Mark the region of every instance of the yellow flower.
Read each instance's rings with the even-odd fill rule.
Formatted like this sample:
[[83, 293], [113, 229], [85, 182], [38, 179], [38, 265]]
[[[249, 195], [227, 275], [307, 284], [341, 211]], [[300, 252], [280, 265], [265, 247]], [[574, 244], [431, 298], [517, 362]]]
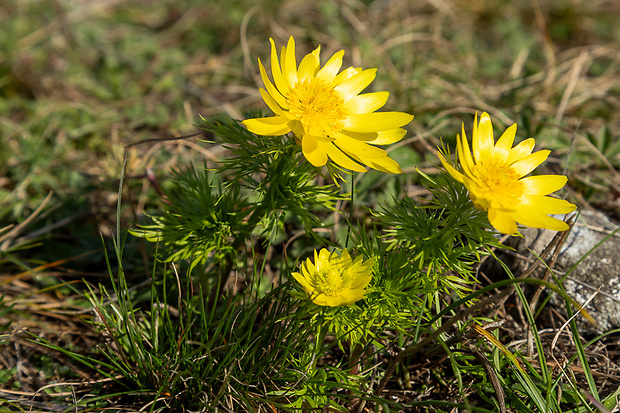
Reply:
[[567, 176], [552, 175], [526, 176], [547, 159], [551, 151], [543, 150], [532, 153], [535, 143], [531, 137], [512, 148], [517, 128], [515, 123], [507, 129], [495, 144], [490, 116], [485, 112], [481, 116], [479, 125], [476, 117], [473, 128], [472, 139], [473, 158], [463, 126], [462, 137], [457, 135], [457, 155], [462, 167], [463, 173], [456, 170], [441, 153], [441, 162], [450, 174], [458, 181], [464, 184], [469, 191], [471, 200], [478, 209], [488, 211], [488, 218], [492, 226], [502, 233], [513, 234], [517, 232], [517, 223], [534, 228], [545, 228], [561, 232], [569, 228], [565, 222], [548, 216], [554, 214], [566, 214], [575, 210], [576, 206], [567, 201], [546, 196], [562, 188], [567, 182]]
[[335, 307], [353, 303], [363, 298], [366, 293], [365, 289], [372, 278], [372, 268], [374, 264], [373, 258], [363, 261], [362, 256], [358, 256], [352, 261], [350, 256], [345, 249], [340, 257], [336, 252], [330, 253], [327, 249], [322, 249], [318, 254], [315, 249], [314, 256], [314, 265], [309, 257], [303, 264], [299, 273], [292, 273], [293, 277], [301, 284], [308, 295], [316, 305]]
[[282, 48], [279, 60], [274, 42], [271, 38], [271, 68], [274, 84], [268, 77], [262, 62], [258, 61], [262, 79], [266, 89], [260, 89], [261, 96], [276, 116], [245, 120], [243, 124], [253, 133], [266, 136], [283, 135], [292, 131], [302, 147], [303, 154], [312, 165], [320, 167], [327, 163], [328, 158], [340, 166], [354, 171], [365, 172], [365, 168], [360, 163], [384, 172], [400, 173], [401, 169], [397, 162], [389, 158], [384, 150], [372, 145], [384, 145], [393, 143], [402, 139], [406, 131], [400, 127], [409, 123], [414, 116], [401, 112], [374, 112], [386, 104], [389, 92], [361, 93], [375, 78], [377, 69], [348, 68], [339, 73], [343, 60], [344, 50], [333, 55], [321, 69], [319, 60], [320, 47], [304, 57], [297, 67], [294, 40], [291, 36], [287, 46]]

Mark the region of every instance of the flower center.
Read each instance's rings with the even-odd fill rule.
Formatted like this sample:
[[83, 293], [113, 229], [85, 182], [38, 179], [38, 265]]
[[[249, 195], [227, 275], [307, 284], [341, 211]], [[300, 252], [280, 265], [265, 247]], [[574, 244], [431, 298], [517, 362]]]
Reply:
[[289, 111], [290, 115], [295, 119], [301, 122], [305, 133], [313, 136], [330, 137], [342, 128], [345, 115], [342, 109], [344, 102], [338, 92], [324, 83], [314, 78], [308, 78], [297, 82], [290, 92], [288, 97]]
[[346, 289], [346, 283], [344, 279], [342, 271], [336, 268], [330, 268], [318, 272], [316, 282], [317, 289], [324, 294], [332, 297], [341, 295], [342, 291]]
[[513, 209], [520, 203], [524, 190], [523, 183], [519, 181], [520, 176], [516, 173], [512, 167], [504, 162], [499, 162], [495, 160], [486, 160], [474, 165], [472, 172], [474, 176], [478, 178], [476, 182], [478, 186], [475, 191], [470, 191], [471, 198], [477, 208], [487, 210], [491, 207], [497, 207], [509, 209]]

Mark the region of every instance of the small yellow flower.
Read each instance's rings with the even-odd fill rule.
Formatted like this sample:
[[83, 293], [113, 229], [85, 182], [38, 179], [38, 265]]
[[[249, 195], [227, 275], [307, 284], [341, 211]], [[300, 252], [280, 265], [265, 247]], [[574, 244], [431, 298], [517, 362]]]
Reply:
[[260, 89], [261, 96], [276, 116], [245, 120], [244, 125], [253, 133], [266, 136], [283, 135], [292, 131], [302, 147], [303, 154], [312, 165], [320, 167], [327, 163], [328, 158], [343, 168], [365, 173], [365, 169], [360, 163], [384, 172], [401, 173], [401, 168], [397, 162], [389, 158], [384, 150], [372, 145], [385, 145], [400, 141], [407, 132], [400, 127], [408, 124], [414, 116], [401, 112], [374, 112], [387, 103], [388, 91], [360, 94], [375, 78], [377, 69], [348, 68], [339, 73], [343, 60], [344, 50], [333, 55], [321, 69], [319, 60], [320, 46], [304, 57], [297, 67], [294, 40], [291, 36], [287, 46], [282, 48], [279, 62], [275, 42], [271, 39], [271, 68], [274, 84], [268, 77], [262, 62], [258, 61], [261, 75], [265, 88]]
[[535, 143], [531, 137], [512, 148], [517, 128], [515, 123], [507, 129], [495, 144], [490, 116], [485, 112], [481, 116], [479, 125], [476, 117], [473, 128], [472, 137], [473, 158], [463, 126], [461, 136], [457, 136], [457, 154], [464, 173], [457, 171], [441, 153], [441, 162], [450, 174], [469, 190], [470, 198], [478, 209], [488, 211], [488, 218], [492, 226], [502, 233], [513, 234], [517, 232], [517, 222], [528, 227], [539, 228], [561, 231], [568, 229], [566, 222], [548, 216], [554, 214], [566, 214], [575, 210], [576, 206], [567, 201], [546, 196], [562, 188], [567, 182], [567, 176], [553, 175], [526, 176], [547, 159], [551, 151], [543, 150], [532, 153]]
[[340, 257], [336, 252], [330, 253], [327, 249], [322, 249], [318, 254], [315, 249], [314, 256], [314, 262], [309, 258], [302, 264], [300, 273], [292, 273], [293, 277], [301, 284], [308, 295], [316, 305], [335, 307], [353, 303], [363, 298], [367, 290], [365, 290], [372, 278], [372, 268], [374, 264], [374, 259], [363, 260], [362, 256], [358, 256], [352, 261], [350, 256], [345, 249]]

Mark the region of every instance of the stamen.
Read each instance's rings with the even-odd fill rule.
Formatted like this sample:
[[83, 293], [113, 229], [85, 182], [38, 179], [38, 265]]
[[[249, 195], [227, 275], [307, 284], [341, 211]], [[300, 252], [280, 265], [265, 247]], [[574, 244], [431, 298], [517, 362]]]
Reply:
[[331, 137], [336, 132], [342, 129], [345, 116], [342, 109], [344, 102], [339, 93], [327, 85], [315, 78], [309, 78], [296, 83], [290, 92], [288, 98], [289, 112], [292, 117], [300, 121], [304, 129], [305, 133], [315, 136], [320, 136]]
[[523, 184], [519, 180], [520, 176], [511, 166], [505, 163], [492, 160], [484, 160], [473, 167], [472, 172], [476, 179], [479, 189], [475, 195], [477, 206], [486, 209], [492, 204], [505, 208], [510, 208], [519, 204], [524, 192]]
[[324, 294], [330, 296], [336, 296], [340, 295], [345, 288], [345, 283], [343, 278], [343, 274], [339, 271], [331, 268], [327, 270], [319, 272], [318, 277], [317, 284], [318, 289]]

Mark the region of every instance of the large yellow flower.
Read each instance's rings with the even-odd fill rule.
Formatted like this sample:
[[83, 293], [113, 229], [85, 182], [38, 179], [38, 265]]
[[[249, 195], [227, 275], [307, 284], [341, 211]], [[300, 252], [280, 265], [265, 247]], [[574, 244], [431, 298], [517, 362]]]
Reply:
[[375, 78], [377, 69], [348, 68], [339, 73], [343, 60], [344, 50], [333, 55], [321, 69], [319, 60], [320, 47], [304, 57], [297, 67], [294, 40], [291, 36], [287, 46], [282, 48], [279, 61], [274, 42], [271, 38], [271, 72], [275, 83], [271, 82], [260, 59], [259, 64], [261, 76], [266, 89], [260, 89], [261, 96], [276, 116], [245, 120], [244, 125], [253, 133], [266, 136], [283, 135], [291, 131], [301, 143], [303, 154], [312, 165], [320, 167], [327, 163], [328, 158], [342, 167], [363, 173], [365, 169], [360, 163], [384, 172], [400, 173], [401, 169], [397, 162], [389, 158], [384, 150], [372, 145], [387, 145], [401, 140], [407, 131], [401, 128], [412, 120], [414, 116], [401, 112], [374, 112], [386, 103], [389, 93], [383, 92], [360, 94]]
[[318, 253], [314, 251], [314, 265], [309, 257], [302, 265], [299, 273], [292, 273], [293, 277], [301, 284], [308, 295], [316, 305], [335, 307], [353, 303], [363, 298], [367, 290], [365, 290], [372, 278], [372, 268], [374, 264], [374, 259], [363, 260], [362, 256], [358, 256], [352, 261], [350, 256], [345, 249], [340, 257], [336, 252], [330, 253], [327, 249], [323, 249]]
[[495, 144], [490, 116], [485, 112], [481, 116], [479, 125], [476, 117], [473, 128], [472, 139], [473, 158], [463, 126], [461, 136], [457, 136], [457, 154], [464, 173], [457, 171], [441, 153], [441, 162], [450, 174], [458, 181], [464, 184], [469, 191], [471, 200], [478, 209], [488, 211], [489, 222], [501, 233], [512, 234], [517, 232], [517, 223], [534, 228], [544, 228], [560, 231], [568, 229], [568, 225], [564, 222], [549, 216], [555, 214], [566, 214], [575, 210], [576, 206], [567, 201], [546, 196], [562, 188], [567, 182], [567, 176], [553, 175], [526, 176], [547, 159], [551, 151], [545, 150], [532, 153], [535, 143], [531, 137], [512, 148], [517, 128], [515, 123], [507, 129]]

